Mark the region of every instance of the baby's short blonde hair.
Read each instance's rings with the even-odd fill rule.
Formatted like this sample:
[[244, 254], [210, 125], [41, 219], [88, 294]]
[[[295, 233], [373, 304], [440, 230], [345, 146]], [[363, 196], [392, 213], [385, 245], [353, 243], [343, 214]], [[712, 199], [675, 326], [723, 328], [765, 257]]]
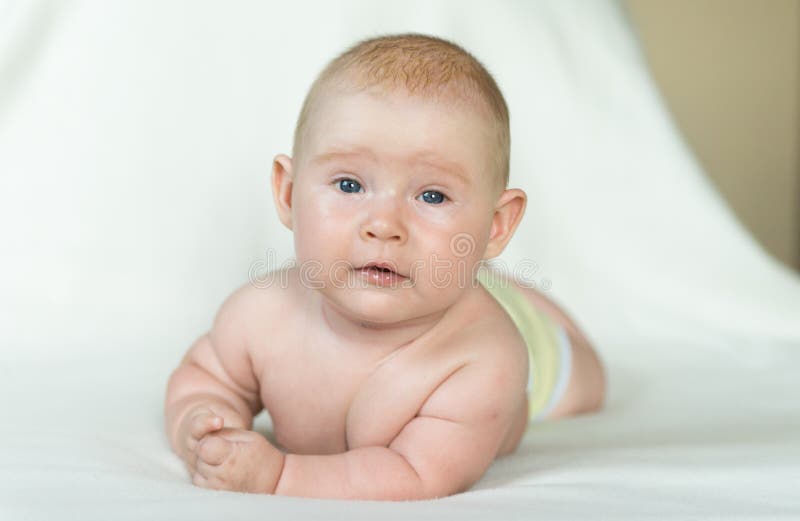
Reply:
[[299, 161], [309, 124], [310, 115], [326, 91], [340, 89], [344, 92], [378, 87], [390, 91], [401, 91], [409, 95], [440, 99], [481, 112], [495, 123], [494, 163], [495, 175], [505, 189], [508, 183], [510, 150], [509, 112], [504, 97], [492, 76], [476, 58], [455, 43], [436, 37], [415, 33], [405, 33], [371, 38], [360, 41], [329, 62], [313, 83], [305, 99], [295, 129], [292, 155]]

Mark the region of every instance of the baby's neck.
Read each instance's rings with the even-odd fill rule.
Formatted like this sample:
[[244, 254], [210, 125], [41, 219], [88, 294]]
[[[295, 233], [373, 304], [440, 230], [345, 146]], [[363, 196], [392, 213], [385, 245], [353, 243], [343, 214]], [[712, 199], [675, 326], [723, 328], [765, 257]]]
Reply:
[[409, 344], [416, 340], [436, 326], [447, 313], [449, 308], [433, 314], [393, 323], [379, 323], [364, 321], [350, 315], [317, 292], [313, 292], [315, 296], [315, 306], [320, 315], [321, 321], [335, 339], [355, 348], [378, 352], [390, 352]]

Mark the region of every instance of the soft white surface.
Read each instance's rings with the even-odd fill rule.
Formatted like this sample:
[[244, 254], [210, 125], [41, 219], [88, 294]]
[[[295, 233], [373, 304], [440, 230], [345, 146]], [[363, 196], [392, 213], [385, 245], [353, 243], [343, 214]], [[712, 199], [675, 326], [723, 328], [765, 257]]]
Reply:
[[[611, 384], [607, 407], [602, 413], [542, 423], [529, 430], [516, 454], [497, 460], [476, 486], [466, 493], [439, 500], [401, 503], [305, 499], [211, 491], [192, 486], [161, 435], [162, 384], [168, 374], [165, 358], [150, 351], [109, 353], [61, 364], [22, 363], [3, 381], [15, 394], [6, 400], [3, 417], [12, 427], [0, 430], [0, 508], [13, 514], [2, 519], [202, 519], [289, 519], [313, 517], [328, 519], [567, 519], [792, 519], [800, 515], [797, 485], [800, 474], [800, 423], [796, 395], [798, 353], [786, 351], [767, 368], [755, 368], [720, 360], [717, 354], [688, 345], [650, 344], [653, 353], [640, 357], [641, 347], [619, 347], [607, 359]], [[267, 432], [268, 416], [258, 417], [256, 430]]]
[[[0, 430], [0, 516], [4, 519], [254, 519], [291, 517], [512, 519], [770, 519], [800, 517], [800, 391], [800, 279], [773, 259], [744, 231], [707, 180], [676, 131], [650, 79], [623, 11], [612, 2], [282, 2], [37, 2], [0, 0], [0, 364], [5, 428]], [[246, 280], [250, 266], [274, 257], [275, 267], [291, 255], [291, 235], [278, 224], [267, 187], [272, 156], [290, 150], [292, 128], [307, 87], [326, 61], [361, 37], [400, 31], [428, 32], [456, 40], [481, 59], [498, 80], [512, 112], [512, 185], [528, 191], [528, 213], [503, 259], [510, 268], [537, 265], [536, 271], [523, 273], [567, 309], [593, 339], [608, 368], [609, 396], [603, 413], [542, 424], [528, 432], [517, 454], [497, 461], [473, 491], [443, 500], [402, 504], [308, 500], [215, 492], [193, 487], [164, 439], [161, 410], [166, 377], [230, 291]], [[266, 433], [269, 417], [261, 415], [257, 426]]]

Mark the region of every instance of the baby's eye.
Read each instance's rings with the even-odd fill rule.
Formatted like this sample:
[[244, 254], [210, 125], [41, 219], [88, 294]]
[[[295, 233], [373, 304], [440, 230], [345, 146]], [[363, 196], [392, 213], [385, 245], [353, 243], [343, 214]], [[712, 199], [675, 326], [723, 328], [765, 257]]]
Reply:
[[360, 191], [361, 187], [360, 183], [351, 179], [341, 179], [338, 184], [341, 191], [348, 193], [356, 193]]
[[422, 194], [423, 201], [433, 204], [441, 204], [446, 198], [446, 196], [440, 192], [436, 191], [427, 191]]

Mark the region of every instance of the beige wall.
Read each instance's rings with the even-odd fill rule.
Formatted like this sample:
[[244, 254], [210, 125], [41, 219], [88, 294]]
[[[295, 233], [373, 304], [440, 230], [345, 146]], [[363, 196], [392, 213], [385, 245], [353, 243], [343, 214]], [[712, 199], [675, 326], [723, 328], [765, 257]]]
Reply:
[[654, 77], [687, 141], [711, 178], [744, 225], [771, 254], [787, 265], [800, 270], [800, 0], [626, 0], [625, 4], [642, 42]]

